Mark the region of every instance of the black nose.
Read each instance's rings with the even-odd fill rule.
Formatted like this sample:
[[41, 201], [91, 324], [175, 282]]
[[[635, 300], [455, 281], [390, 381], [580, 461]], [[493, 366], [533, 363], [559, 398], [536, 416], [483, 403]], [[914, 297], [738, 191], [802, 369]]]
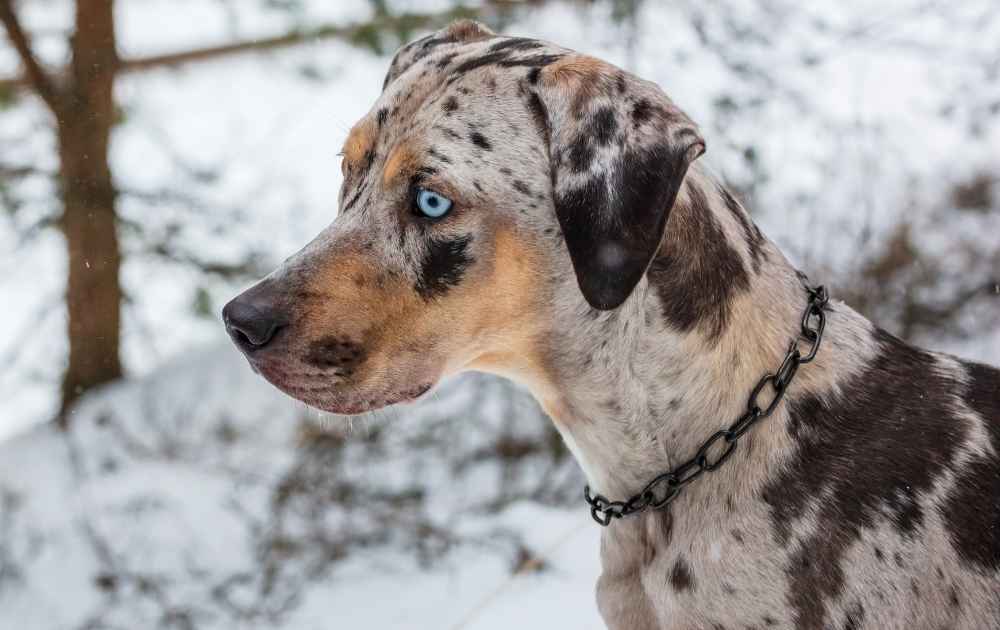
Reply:
[[224, 308], [222, 314], [227, 331], [236, 344], [244, 351], [251, 351], [259, 349], [267, 345], [274, 337], [276, 332], [285, 325], [285, 320], [278, 315], [273, 308], [259, 304], [253, 304], [242, 295], [229, 302]]

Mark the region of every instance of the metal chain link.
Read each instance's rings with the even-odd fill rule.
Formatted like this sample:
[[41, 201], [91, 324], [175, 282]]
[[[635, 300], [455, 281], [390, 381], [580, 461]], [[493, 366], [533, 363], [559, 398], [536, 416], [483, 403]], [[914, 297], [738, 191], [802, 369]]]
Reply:
[[[799, 367], [814, 360], [819, 348], [825, 328], [826, 320], [825, 310], [829, 297], [824, 286], [810, 287], [804, 275], [800, 274], [800, 279], [809, 296], [808, 304], [802, 316], [799, 337], [791, 342], [789, 349], [778, 369], [763, 376], [750, 393], [745, 412], [726, 429], [719, 430], [704, 442], [694, 457], [670, 471], [655, 477], [637, 494], [625, 501], [612, 501], [599, 494], [591, 494], [589, 485], [584, 488], [585, 501], [590, 505], [592, 518], [602, 526], [608, 526], [613, 519], [618, 519], [650, 509], [659, 509], [671, 503], [684, 487], [705, 472], [717, 470], [728, 460], [737, 446], [739, 439], [761, 420], [773, 414], [783, 398]], [[760, 396], [769, 384], [773, 397], [765, 404], [760, 401]], [[799, 339], [809, 344], [807, 353], [802, 354], [799, 349]], [[713, 449], [722, 451], [713, 457], [709, 454]]]

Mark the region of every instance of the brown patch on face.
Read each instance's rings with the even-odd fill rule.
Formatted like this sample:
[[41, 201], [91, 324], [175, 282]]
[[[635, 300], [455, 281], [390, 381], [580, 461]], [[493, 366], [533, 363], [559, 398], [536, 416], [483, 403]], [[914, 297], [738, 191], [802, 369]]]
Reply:
[[342, 168], [346, 174], [347, 170], [361, 164], [374, 144], [377, 130], [375, 120], [371, 117], [366, 117], [355, 125], [351, 130], [345, 142], [342, 150], [343, 156]]
[[418, 154], [412, 145], [404, 142], [394, 146], [385, 163], [383, 171], [383, 185], [388, 186], [399, 177], [413, 172], [417, 167]]
[[488, 279], [467, 284], [456, 296], [454, 307], [457, 319], [470, 322], [467, 340], [473, 343], [462, 367], [499, 374], [528, 384], [543, 391], [551, 390], [540, 341], [545, 319], [542, 308], [540, 276], [537, 270], [538, 258], [534, 248], [524, 242], [523, 237], [511, 228], [505, 226], [497, 228], [494, 237], [494, 257]]
[[477, 246], [472, 263], [462, 280], [434, 300], [423, 300], [406, 273], [392, 271], [370, 250], [364, 248], [355, 235], [343, 234], [288, 276], [295, 334], [286, 336], [287, 347], [260, 370], [279, 388], [311, 405], [340, 413], [355, 413], [406, 400], [422, 393], [442, 376], [470, 368], [547, 382], [538, 340], [544, 320], [536, 250], [512, 226], [478, 216], [478, 220], [455, 224], [470, 229], [474, 222]]
[[305, 289], [300, 295], [299, 312], [298, 316], [303, 330], [302, 336], [313, 341], [310, 345], [334, 339], [363, 343], [373, 323], [368, 303], [375, 298], [378, 284], [377, 271], [367, 256], [359, 252], [348, 251], [336, 253], [329, 262], [310, 269]]

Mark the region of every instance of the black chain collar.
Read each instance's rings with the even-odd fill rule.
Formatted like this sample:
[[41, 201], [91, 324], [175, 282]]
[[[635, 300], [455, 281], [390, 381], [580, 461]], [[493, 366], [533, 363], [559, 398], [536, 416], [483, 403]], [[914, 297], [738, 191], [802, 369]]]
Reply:
[[[719, 430], [703, 443], [693, 458], [673, 469], [654, 478], [637, 494], [625, 501], [612, 501], [599, 494], [591, 494], [589, 485], [585, 487], [584, 496], [591, 509], [592, 518], [602, 526], [608, 526], [613, 519], [618, 519], [650, 509], [658, 509], [666, 506], [678, 496], [682, 488], [707, 471], [717, 470], [732, 455], [740, 438], [759, 421], [771, 415], [777, 408], [800, 365], [813, 361], [819, 348], [826, 323], [825, 307], [828, 301], [828, 294], [824, 286], [810, 287], [804, 275], [799, 276], [809, 296], [808, 304], [802, 316], [800, 338], [810, 344], [807, 354], [802, 355], [798, 347], [798, 339], [793, 340], [779, 368], [773, 373], [765, 374], [753, 389], [749, 397], [746, 411], [727, 429]], [[757, 400], [768, 383], [773, 391], [773, 397], [763, 409]], [[723, 451], [712, 461], [708, 451], [721, 441]]]

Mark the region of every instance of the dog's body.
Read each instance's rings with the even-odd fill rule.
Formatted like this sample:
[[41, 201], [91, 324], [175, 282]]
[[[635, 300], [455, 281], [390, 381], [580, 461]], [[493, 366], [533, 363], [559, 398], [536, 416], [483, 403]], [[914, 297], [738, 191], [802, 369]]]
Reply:
[[[706, 438], [741, 415], [753, 384], [777, 367], [798, 329], [807, 297], [792, 266], [758, 230], [740, 204], [693, 161], [705, 150], [696, 126], [654, 86], [595, 59], [534, 40], [500, 37], [474, 23], [462, 22], [401, 49], [393, 61], [380, 102], [353, 130], [345, 147], [345, 179], [338, 221], [277, 272], [226, 307], [226, 325], [257, 369], [277, 386], [309, 404], [350, 414], [419, 396], [444, 374], [480, 368], [526, 383], [551, 416], [597, 491], [615, 500], [632, 496], [652, 478], [692, 456]], [[602, 615], [612, 630], [790, 628], [973, 630], [1000, 628], [1000, 371], [915, 349], [879, 330], [843, 303], [831, 303], [819, 356], [799, 370], [777, 412], [747, 433], [726, 466], [689, 484], [669, 508], [615, 521], [604, 531], [598, 601]], [[452, 213], [435, 220], [413, 214], [413, 191], [432, 189], [455, 202]]]

